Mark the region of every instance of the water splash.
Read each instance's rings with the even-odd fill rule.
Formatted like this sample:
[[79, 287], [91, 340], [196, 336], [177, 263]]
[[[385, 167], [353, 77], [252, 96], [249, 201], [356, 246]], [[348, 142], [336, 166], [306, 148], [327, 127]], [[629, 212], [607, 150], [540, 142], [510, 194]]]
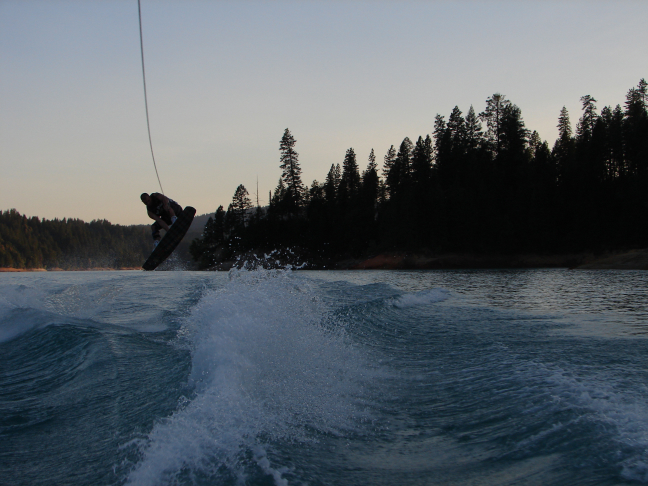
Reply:
[[443, 301], [449, 298], [449, 291], [442, 289], [431, 289], [422, 291], [404, 294], [400, 296], [389, 300], [388, 302], [395, 307], [400, 308], [406, 308], [431, 304]]
[[363, 391], [368, 385], [372, 372], [364, 356], [349, 343], [343, 329], [322, 325], [328, 312], [309, 282], [283, 270], [232, 270], [227, 288], [205, 294], [179, 332], [179, 339], [192, 349], [192, 368], [190, 379], [196, 394], [169, 418], [157, 424], [141, 446], [142, 460], [131, 473], [128, 483], [142, 485], [179, 481], [186, 475], [217, 477], [242, 478], [252, 470], [272, 476], [276, 484], [285, 484], [285, 464], [271, 464], [266, 453], [276, 441], [301, 442], [317, 441], [322, 434], [342, 435], [357, 428], [368, 416], [363, 403]]

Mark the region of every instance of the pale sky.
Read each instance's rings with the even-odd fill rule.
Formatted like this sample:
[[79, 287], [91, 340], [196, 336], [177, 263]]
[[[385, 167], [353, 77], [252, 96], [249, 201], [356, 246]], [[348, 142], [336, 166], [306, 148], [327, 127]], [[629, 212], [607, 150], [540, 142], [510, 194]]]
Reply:
[[[200, 215], [228, 205], [237, 186], [244, 183], [255, 203], [258, 178], [260, 204], [265, 205], [280, 176], [278, 144], [286, 127], [296, 137], [304, 184], [324, 179], [332, 163], [342, 163], [347, 148], [354, 147], [362, 171], [373, 147], [380, 164], [390, 145], [432, 133], [437, 112], [448, 117], [455, 104], [466, 114], [471, 104], [479, 114], [489, 96], [498, 91], [520, 107], [526, 126], [553, 145], [560, 108], [567, 106], [574, 127], [580, 115], [580, 97], [589, 94], [598, 100], [597, 106], [624, 104], [626, 92], [648, 74], [648, 0], [584, 1], [410, 1], [406, 0], [360, 1], [330, 0], [273, 1], [141, 0], [149, 107], [154, 150], [164, 193], [184, 206], [192, 205]], [[0, 210], [15, 208], [23, 214], [48, 218], [106, 219], [117, 224], [150, 223], [138, 194], [159, 191], [149, 148], [143, 96], [137, 0], [0, 0]]]

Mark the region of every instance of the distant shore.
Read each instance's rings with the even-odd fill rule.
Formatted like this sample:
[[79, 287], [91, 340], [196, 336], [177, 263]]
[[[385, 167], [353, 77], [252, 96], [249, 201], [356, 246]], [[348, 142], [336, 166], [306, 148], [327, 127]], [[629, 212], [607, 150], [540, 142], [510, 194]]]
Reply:
[[634, 250], [625, 252], [600, 254], [583, 253], [547, 255], [527, 254], [499, 255], [454, 254], [432, 255], [385, 253], [360, 261], [351, 260], [338, 262], [335, 267], [341, 269], [487, 269], [510, 268], [559, 268], [584, 269], [648, 270], [648, 250]]
[[[506, 269], [539, 268], [598, 269], [633, 270], [648, 270], [648, 248], [626, 251], [599, 253], [586, 252], [580, 253], [542, 255], [534, 254], [486, 255], [459, 253], [436, 254], [397, 252], [384, 252], [365, 258], [332, 259], [325, 261], [314, 261], [296, 256], [289, 261], [273, 257], [273, 266], [280, 267], [293, 266], [310, 270], [414, 270], [465, 269]], [[210, 270], [227, 271], [237, 265], [237, 261], [224, 261]], [[305, 261], [306, 265], [300, 265]]]
[[[511, 269], [534, 268], [563, 268], [589, 270], [648, 270], [648, 249], [633, 249], [635, 250], [601, 253], [582, 253], [547, 255], [527, 254], [495, 255], [484, 255], [457, 253], [441, 254], [437, 255], [420, 253], [394, 252], [384, 252], [365, 258], [333, 260], [306, 263], [302, 268], [310, 270], [419, 270], [460, 269]], [[140, 270], [140, 267], [117, 268], [100, 267], [83, 269], [42, 268], [30, 269], [4, 268], [0, 268], [0, 272], [35, 272], [58, 271], [111, 271]], [[236, 261], [225, 261], [210, 269], [214, 271], [227, 271], [236, 265]], [[302, 262], [291, 262], [273, 259], [277, 267], [286, 267], [292, 265], [300, 267]]]
[[47, 270], [43, 268], [25, 269], [20, 269], [8, 267], [0, 267], [0, 272], [43, 272], [47, 271]]
[[41, 272], [64, 271], [113, 271], [136, 270], [141, 270], [141, 267], [115, 268], [104, 267], [90, 268], [63, 269], [61, 268], [39, 268], [21, 269], [6, 267], [0, 267], [0, 272]]

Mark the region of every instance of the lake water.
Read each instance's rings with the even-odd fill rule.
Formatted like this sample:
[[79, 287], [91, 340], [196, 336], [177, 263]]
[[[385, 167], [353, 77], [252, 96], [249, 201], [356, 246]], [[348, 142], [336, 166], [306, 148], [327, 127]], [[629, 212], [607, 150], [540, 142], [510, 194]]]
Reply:
[[503, 270], [499, 271], [334, 271], [312, 272], [261, 271], [220, 273], [178, 272], [67, 272], [0, 274], [0, 485], [552, 485], [618, 485], [648, 483], [648, 273], [636, 271]]

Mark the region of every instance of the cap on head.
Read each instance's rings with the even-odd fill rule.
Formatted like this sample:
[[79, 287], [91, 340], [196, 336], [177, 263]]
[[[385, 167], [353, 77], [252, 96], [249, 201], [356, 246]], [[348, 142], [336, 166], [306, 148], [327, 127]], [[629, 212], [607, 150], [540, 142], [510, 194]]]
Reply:
[[151, 197], [147, 194], [149, 193], [142, 193], [140, 197], [140, 198], [144, 204], [148, 204], [147, 203], [150, 198]]

